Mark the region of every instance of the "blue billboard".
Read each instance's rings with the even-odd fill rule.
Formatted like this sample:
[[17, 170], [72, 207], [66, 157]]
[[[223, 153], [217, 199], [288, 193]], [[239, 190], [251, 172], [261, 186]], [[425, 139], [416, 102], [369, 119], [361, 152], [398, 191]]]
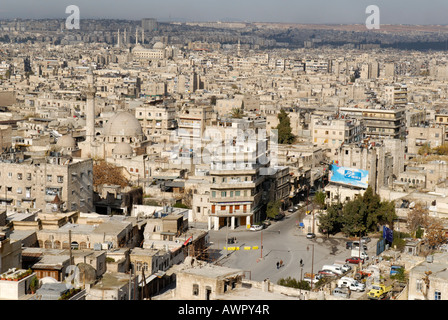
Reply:
[[387, 241], [391, 243], [393, 242], [393, 230], [390, 229], [384, 226], [383, 227], [383, 238]]
[[357, 187], [366, 188], [368, 187], [368, 176], [369, 172], [365, 170], [355, 169], [357, 168], [351, 168], [339, 166], [332, 164], [330, 167], [330, 181], [338, 183], [345, 184]]

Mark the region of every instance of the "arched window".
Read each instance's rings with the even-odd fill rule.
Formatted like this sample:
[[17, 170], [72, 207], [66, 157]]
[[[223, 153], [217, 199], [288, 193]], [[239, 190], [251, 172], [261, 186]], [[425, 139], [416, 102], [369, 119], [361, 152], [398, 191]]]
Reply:
[[61, 249], [61, 242], [57, 240], [54, 242], [54, 248], [57, 249]]
[[44, 244], [44, 248], [49, 249], [53, 248], [52, 247], [52, 242], [50, 240], [46, 240]]
[[79, 249], [79, 245], [78, 242], [74, 241], [71, 243], [71, 249], [73, 250], [77, 250]]

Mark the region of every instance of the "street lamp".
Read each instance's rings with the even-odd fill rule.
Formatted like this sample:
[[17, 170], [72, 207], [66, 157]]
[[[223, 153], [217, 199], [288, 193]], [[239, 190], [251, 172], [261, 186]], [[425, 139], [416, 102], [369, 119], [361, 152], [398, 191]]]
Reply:
[[307, 247], [307, 251], [309, 251], [309, 246], [312, 246], [312, 257], [311, 274], [311, 287], [310, 291], [312, 291], [313, 285], [313, 281], [315, 277], [313, 273], [314, 261], [314, 244], [309, 244]]

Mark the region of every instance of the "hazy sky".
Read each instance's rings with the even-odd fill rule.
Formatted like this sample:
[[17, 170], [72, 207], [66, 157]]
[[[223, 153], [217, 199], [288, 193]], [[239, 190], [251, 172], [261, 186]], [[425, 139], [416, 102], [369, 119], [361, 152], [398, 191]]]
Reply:
[[68, 16], [65, 12], [65, 8], [70, 5], [76, 5], [80, 8], [81, 18], [117, 18], [128, 19], [155, 18], [162, 21], [183, 19], [190, 21], [211, 21], [224, 20], [239, 21], [313, 23], [364, 23], [368, 16], [365, 12], [367, 5], [377, 5], [380, 9], [380, 22], [386, 24], [448, 24], [448, 0], [315, 0], [160, 0], [156, 1], [152, 0], [0, 0], [0, 19], [15, 18], [64, 18]]

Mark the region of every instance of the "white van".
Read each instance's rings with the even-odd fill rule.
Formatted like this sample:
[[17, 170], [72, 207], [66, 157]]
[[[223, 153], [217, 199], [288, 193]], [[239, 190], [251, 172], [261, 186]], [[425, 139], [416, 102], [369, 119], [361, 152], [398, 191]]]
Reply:
[[349, 290], [360, 292], [365, 291], [365, 284], [361, 283], [354, 279], [349, 277], [342, 277], [338, 282], [337, 286], [340, 287], [345, 287], [351, 289]]
[[328, 270], [333, 272], [339, 275], [342, 275], [344, 272], [341, 267], [342, 266], [332, 265], [324, 265], [322, 268], [322, 270]]
[[365, 251], [357, 249], [352, 249], [351, 252], [351, 256], [354, 257], [360, 257], [362, 259], [367, 260], [369, 259], [368, 255]]

